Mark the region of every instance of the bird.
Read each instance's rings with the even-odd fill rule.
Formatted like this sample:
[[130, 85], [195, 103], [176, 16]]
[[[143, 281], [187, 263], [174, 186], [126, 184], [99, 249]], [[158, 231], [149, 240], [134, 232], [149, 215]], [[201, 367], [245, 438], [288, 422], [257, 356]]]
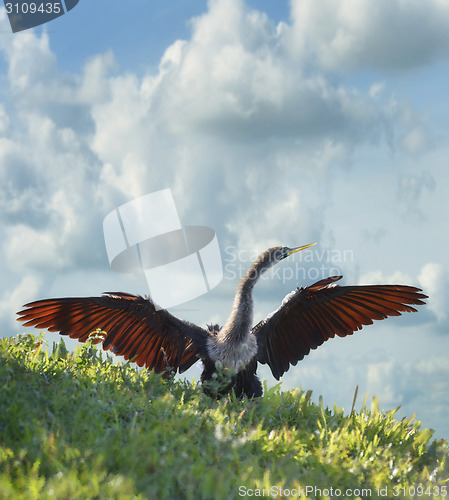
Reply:
[[275, 246], [263, 252], [251, 266], [238, 284], [231, 313], [224, 326], [208, 325], [204, 328], [174, 316], [168, 310], [160, 308], [148, 297], [119, 292], [108, 292], [99, 297], [53, 298], [35, 301], [24, 305], [17, 318], [27, 327], [31, 326], [68, 336], [83, 343], [91, 338], [93, 343], [102, 343], [102, 348], [162, 375], [182, 373], [201, 360], [203, 367], [201, 379], [204, 393], [219, 398], [233, 392], [237, 398], [256, 398], [262, 396], [264, 390], [256, 372], [259, 363], [268, 365], [275, 379], [279, 380], [282, 375], [305, 356], [331, 338], [350, 335], [376, 320], [380, 320], [406, 312], [417, 312], [413, 305], [422, 305], [428, 297], [418, 288], [406, 285], [362, 285], [342, 286], [336, 283], [343, 276], [333, 276], [322, 279], [309, 286], [299, 287], [287, 294], [278, 308], [253, 326], [253, 288], [263, 273], [289, 256], [316, 244], [315, 243], [297, 247]]

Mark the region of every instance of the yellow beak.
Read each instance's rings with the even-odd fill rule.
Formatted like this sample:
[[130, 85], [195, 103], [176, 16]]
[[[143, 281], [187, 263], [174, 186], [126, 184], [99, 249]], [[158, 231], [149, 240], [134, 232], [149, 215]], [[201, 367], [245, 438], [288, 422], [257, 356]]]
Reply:
[[301, 251], [310, 247], [314, 246], [317, 243], [311, 243], [313, 244], [309, 244], [302, 246], [296, 247], [292, 249], [289, 250], [288, 255], [289, 256], [293, 254], [294, 253]]

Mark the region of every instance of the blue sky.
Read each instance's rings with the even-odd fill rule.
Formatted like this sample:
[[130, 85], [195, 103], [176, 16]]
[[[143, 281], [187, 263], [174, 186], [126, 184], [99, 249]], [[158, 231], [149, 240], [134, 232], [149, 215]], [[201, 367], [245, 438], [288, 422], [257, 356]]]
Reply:
[[[311, 262], [296, 259], [281, 264], [285, 270], [306, 267], [304, 286], [337, 268], [344, 276], [344, 283], [404, 283], [422, 287], [431, 298], [420, 312], [378, 323], [349, 338], [329, 341], [283, 377], [283, 388], [301, 386], [323, 396], [326, 403], [350, 408], [356, 384], [361, 394], [377, 395], [383, 409], [402, 406], [398, 416], [416, 416], [440, 436], [448, 437], [449, 383], [447, 310], [449, 305], [448, 245], [449, 85], [449, 0], [408, 1], [294, 0], [290, 2], [227, 0], [194, 2], [179, 1], [164, 5], [137, 0], [125, 3], [83, 0], [71, 12], [35, 30], [12, 34], [3, 8], [0, 12], [0, 274], [0, 322], [3, 335], [14, 335], [21, 331], [14, 314], [27, 301], [53, 296], [89, 296], [112, 290], [147, 293], [143, 276], [119, 275], [109, 268], [102, 233], [102, 219], [118, 205], [167, 186], [171, 189], [183, 224], [214, 227], [223, 253], [240, 251], [242, 267], [250, 266], [248, 257], [274, 244], [294, 246], [316, 241]], [[222, 283], [211, 292], [172, 311], [197, 323], [225, 322], [237, 282], [226, 270]], [[275, 279], [261, 282], [255, 292], [256, 321], [277, 307], [285, 294], [297, 286], [297, 280]], [[267, 369], [261, 369], [262, 378], [274, 383]]]

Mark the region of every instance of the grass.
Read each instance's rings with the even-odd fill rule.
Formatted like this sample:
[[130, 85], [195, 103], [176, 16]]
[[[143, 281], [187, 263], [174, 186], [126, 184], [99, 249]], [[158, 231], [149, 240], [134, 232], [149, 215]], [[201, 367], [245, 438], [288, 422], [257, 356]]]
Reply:
[[395, 411], [381, 412], [375, 398], [369, 411], [363, 403], [362, 411], [346, 415], [335, 406], [332, 410], [310, 402], [310, 393], [299, 390], [283, 392], [277, 387], [265, 391], [264, 397], [254, 401], [240, 401], [231, 396], [217, 402], [202, 394], [199, 386], [185, 381], [163, 379], [154, 373], [136, 370], [130, 365], [114, 364], [91, 344], [82, 345], [71, 355], [62, 343], [56, 346], [50, 356], [41, 337], [27, 335], [2, 340], [0, 344], [0, 498], [5, 499], [94, 499], [128, 498], [155, 499], [222, 499], [250, 496], [312, 498], [444, 498], [449, 475], [448, 446], [445, 440], [431, 440], [433, 432], [412, 419], [395, 420]]

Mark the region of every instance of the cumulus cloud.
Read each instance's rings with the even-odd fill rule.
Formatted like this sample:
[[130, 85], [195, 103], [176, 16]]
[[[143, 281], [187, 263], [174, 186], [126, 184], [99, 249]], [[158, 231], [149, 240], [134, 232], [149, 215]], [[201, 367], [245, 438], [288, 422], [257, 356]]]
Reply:
[[447, 322], [447, 318], [449, 306], [449, 274], [442, 264], [434, 262], [430, 262], [423, 267], [419, 275], [419, 282], [426, 291], [429, 296], [428, 305], [429, 309], [434, 313], [444, 333], [448, 333]]
[[[380, 408], [386, 410], [394, 409], [401, 406], [396, 418], [410, 417], [416, 413], [416, 419], [422, 421], [424, 426], [437, 429], [437, 437], [446, 437], [449, 430], [447, 422], [447, 414], [449, 407], [447, 396], [449, 389], [448, 365], [444, 357], [435, 354], [430, 358], [423, 355], [421, 360], [411, 361], [406, 357], [395, 355], [390, 342], [386, 349], [363, 347], [363, 342], [358, 342], [358, 353], [349, 355], [337, 346], [326, 345], [313, 352], [303, 361], [284, 375], [282, 382], [282, 389], [291, 389], [300, 385], [304, 390], [313, 389], [313, 400], [318, 401], [319, 395], [323, 396], [325, 405], [331, 406], [335, 402], [348, 413], [352, 406], [355, 389], [358, 385], [358, 396], [355, 406], [356, 411], [360, 411], [363, 399], [367, 396], [367, 405], [369, 409], [373, 395], [378, 398]], [[373, 334], [373, 345], [381, 344], [383, 339], [388, 338]], [[261, 373], [273, 383], [268, 370], [264, 367]], [[408, 342], [418, 342], [422, 334], [418, 337], [413, 336]], [[355, 339], [349, 338], [342, 341], [346, 346]]]
[[[288, 50], [292, 31], [312, 37], [302, 24], [311, 22], [316, 8], [309, 4], [306, 14], [298, 17], [298, 4], [292, 3], [292, 25], [275, 25], [265, 14], [248, 8], [241, 0], [215, 0], [210, 2], [208, 11], [192, 21], [192, 39], [173, 43], [162, 58], [157, 73], [140, 78], [133, 74], [109, 76], [115, 64], [112, 52], [92, 57], [80, 75], [62, 73], [51, 50], [48, 35], [8, 38], [2, 41], [2, 49], [9, 64], [8, 79], [15, 104], [14, 119], [21, 124], [21, 135], [6, 134], [1, 149], [4, 177], [8, 176], [7, 191], [2, 199], [8, 221], [42, 223], [63, 195], [68, 219], [58, 234], [65, 234], [69, 226], [76, 234], [75, 223], [69, 219], [69, 212], [79, 211], [86, 198], [95, 205], [112, 205], [112, 200], [135, 197], [168, 184], [181, 192], [187, 186], [201, 186], [205, 176], [210, 185], [223, 183], [231, 191], [221, 203], [230, 207], [246, 188], [253, 203], [258, 203], [256, 191], [276, 179], [279, 170], [288, 176], [299, 168], [318, 171], [346, 158], [355, 144], [381, 137], [389, 119], [382, 107], [373, 104], [370, 97], [379, 95], [380, 87], [372, 87], [368, 96], [352, 88], [339, 85], [323, 73], [307, 72], [307, 58]], [[302, 208], [299, 186], [297, 200], [291, 183], [283, 193], [281, 184], [272, 201], [273, 213]], [[244, 141], [259, 141], [259, 158], [247, 147], [237, 146]], [[9, 115], [3, 110], [1, 123], [8, 128]], [[236, 219], [252, 218], [248, 210], [242, 214], [234, 213]], [[342, 1], [339, 7], [344, 13], [350, 10]], [[262, 168], [265, 172], [264, 183], [257, 172]], [[61, 182], [71, 183], [71, 194]], [[304, 177], [298, 176], [298, 182], [304, 184]], [[273, 229], [277, 217], [271, 217]], [[259, 230], [252, 231], [258, 239]]]
[[429, 141], [428, 133], [422, 125], [416, 125], [409, 129], [399, 141], [399, 146], [404, 150], [414, 155], [423, 151], [427, 148]]
[[36, 295], [40, 289], [42, 285], [41, 279], [36, 276], [23, 276], [13, 290], [9, 289], [4, 291], [0, 297], [0, 326], [3, 336], [9, 332], [16, 333], [15, 330], [11, 331], [11, 326], [15, 324], [15, 313], [24, 303], [35, 299]]
[[83, 247], [93, 228], [92, 224], [95, 215], [88, 208], [97, 205], [96, 181], [98, 174], [92, 167], [92, 155], [89, 151], [85, 138], [70, 128], [60, 127], [46, 114], [31, 113], [24, 120], [20, 132], [13, 131], [0, 142], [0, 176], [3, 187], [0, 197], [1, 218], [6, 236], [3, 247], [5, 260], [9, 267], [18, 271], [39, 267], [56, 269], [63, 265], [74, 265], [83, 261]]
[[424, 171], [419, 174], [404, 174], [399, 177], [398, 186], [398, 197], [399, 201], [404, 208], [403, 214], [405, 217], [422, 220], [424, 217], [421, 206], [421, 200], [426, 194], [430, 194], [435, 190], [436, 184], [435, 178], [430, 171]]
[[292, 0], [292, 7], [291, 46], [298, 57], [307, 57], [312, 65], [341, 73], [348, 70], [360, 70], [397, 71], [429, 64], [439, 57], [448, 57], [445, 48], [449, 42], [449, 5], [447, 1], [433, 0], [424, 3], [419, 0], [381, 0], [374, 2], [367, 0], [348, 0], [316, 2], [312, 0]]
[[[0, 218], [4, 233], [2, 250], [3, 264], [19, 273], [38, 272], [51, 272], [72, 267], [98, 264], [103, 249], [101, 239], [92, 241], [86, 253], [86, 243], [98, 229], [102, 219], [93, 208], [102, 205], [99, 191], [100, 163], [92, 151], [90, 144], [94, 128], [89, 115], [93, 102], [99, 103], [105, 95], [105, 76], [113, 62], [111, 53], [97, 56], [87, 62], [81, 75], [65, 74], [59, 70], [56, 58], [50, 47], [49, 37], [45, 32], [39, 36], [30, 32], [27, 36], [2, 37], [0, 47], [8, 66], [7, 81], [9, 85], [8, 100], [1, 106], [0, 121], [0, 180], [2, 187], [0, 194]], [[2, 26], [7, 22], [3, 17]]]
[[268, 137], [305, 137], [311, 139], [324, 136], [345, 137], [349, 135], [374, 136], [382, 132], [382, 113], [361, 94], [353, 89], [335, 85], [322, 74], [310, 74], [305, 70], [303, 59], [286, 50], [290, 40], [289, 31], [283, 24], [276, 26], [265, 15], [247, 8], [242, 0], [215, 0], [210, 3], [210, 10], [193, 21], [194, 32], [190, 41], [176, 43], [167, 50], [161, 62], [158, 75], [147, 80], [144, 84], [154, 96], [152, 107], [164, 120], [164, 125], [174, 133], [198, 132], [228, 137], [233, 140], [255, 140]]
[[414, 281], [412, 277], [408, 274], [401, 271], [397, 271], [391, 274], [386, 274], [379, 270], [370, 271], [362, 275], [359, 280], [359, 285], [366, 284], [384, 284], [388, 283], [395, 284], [410, 284]]
[[449, 389], [448, 367], [442, 356], [436, 356], [432, 359], [425, 359], [415, 363], [401, 362], [391, 359], [386, 359], [366, 365], [366, 391], [370, 394], [378, 395], [379, 401], [383, 408], [393, 408], [399, 405], [402, 406], [400, 414], [410, 416], [417, 412], [417, 419], [432, 422], [435, 427], [446, 426], [446, 417], [449, 407], [446, 396]]

